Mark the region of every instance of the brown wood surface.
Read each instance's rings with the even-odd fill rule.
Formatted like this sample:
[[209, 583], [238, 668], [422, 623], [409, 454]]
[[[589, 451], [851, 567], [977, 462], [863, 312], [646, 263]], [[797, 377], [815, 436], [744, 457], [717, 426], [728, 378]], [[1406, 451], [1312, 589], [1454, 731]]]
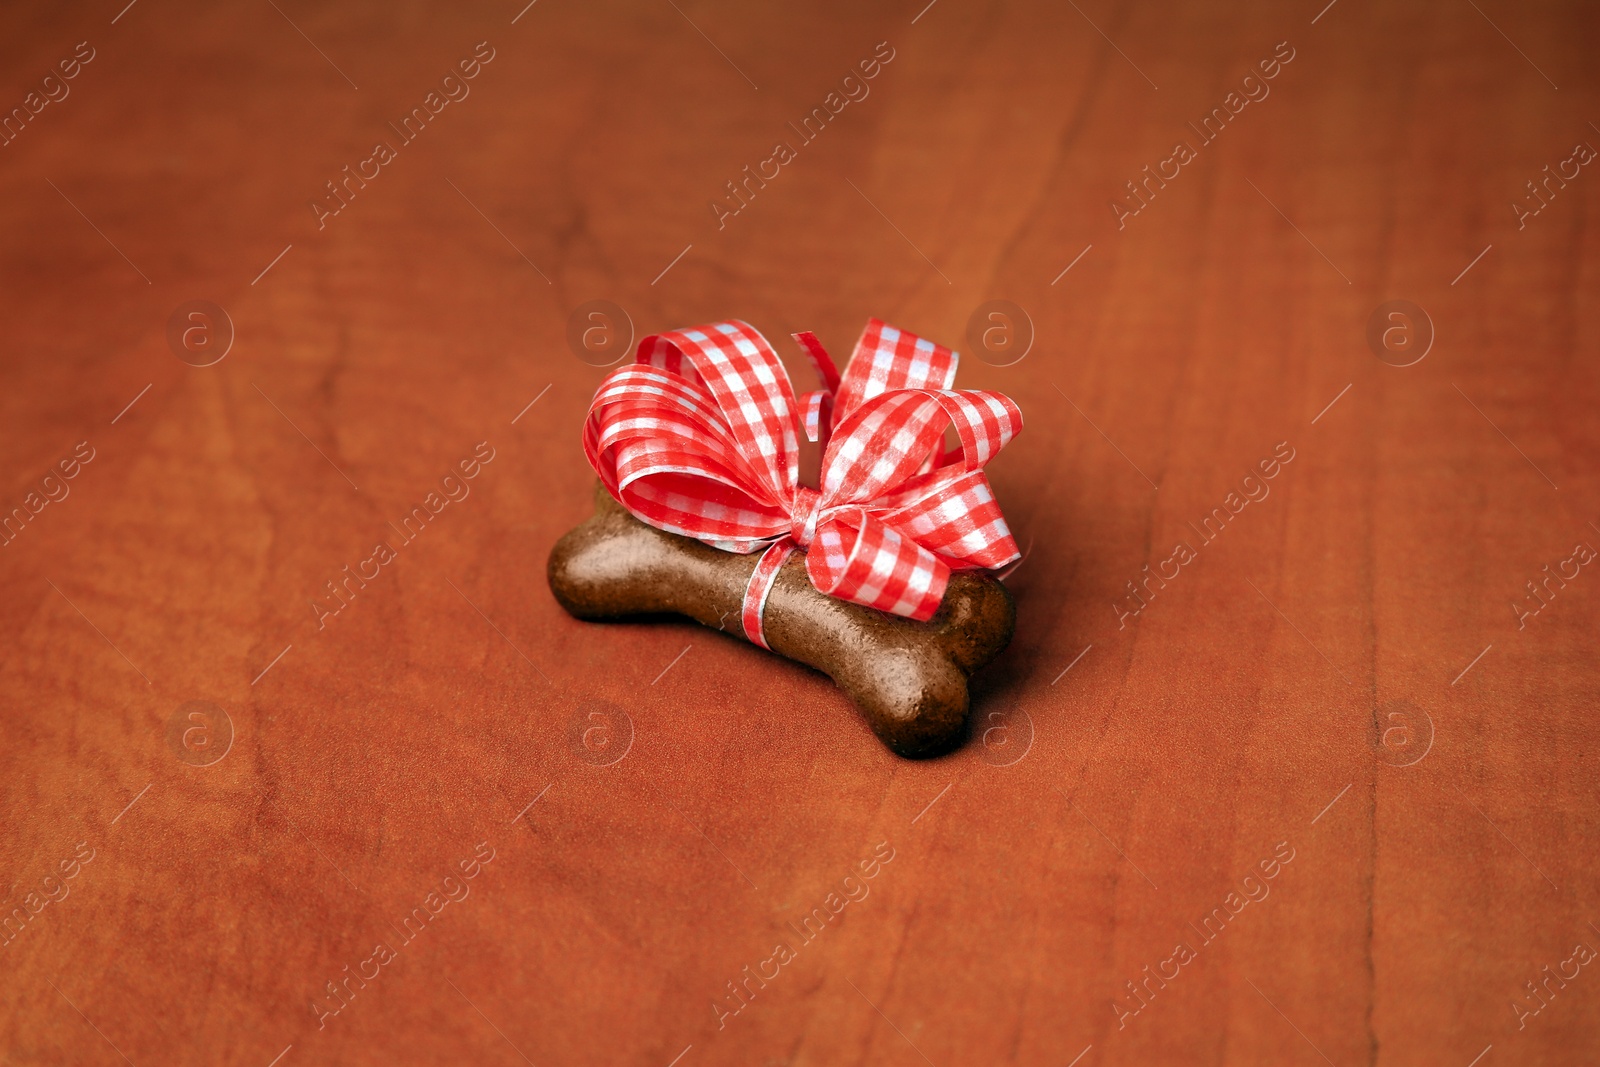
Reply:
[[[1593, 12], [1583, 3], [1412, 2], [791, 5], [506, 3], [109, 2], [0, 11], [0, 108], [42, 106], [0, 150], [1, 504], [33, 513], [0, 552], [0, 1053], [8, 1064], [1066, 1064], [1578, 1064], [1600, 1056], [1596, 738], [1598, 575], [1573, 554], [1600, 544], [1597, 175], [1589, 165], [1535, 201], [1526, 183], [1599, 141]], [[888, 754], [824, 677], [684, 621], [590, 626], [561, 612], [543, 577], [549, 546], [591, 510], [578, 429], [601, 370], [568, 348], [568, 316], [591, 299], [625, 307], [636, 335], [739, 316], [777, 341], [802, 389], [812, 378], [787, 333], [810, 328], [840, 357], [873, 314], [965, 352], [959, 385], [1005, 390], [1023, 406], [1027, 430], [989, 469], [1027, 559], [1009, 580], [1020, 613], [1014, 644], [979, 680], [974, 738], [952, 757], [914, 764]], [[966, 337], [973, 310], [995, 298], [1022, 306], [1037, 336], [1020, 363], [985, 362]], [[195, 299], [224, 307], [236, 336], [220, 363], [193, 367], [168, 343], [168, 318]], [[1414, 366], [1366, 340], [1374, 309], [1399, 298], [1424, 307], [1437, 339]], [[789, 130], [883, 42], [893, 56], [811, 144]], [[389, 129], [480, 44], [491, 58], [410, 144]], [[1191, 130], [1282, 43], [1293, 56], [1210, 144]], [[391, 529], [475, 451], [492, 457], [412, 544]], [[321, 228], [311, 202], [382, 139], [396, 155]], [[721, 225], [709, 202], [782, 139], [796, 156]], [[1110, 202], [1183, 139], [1196, 154], [1121, 227]], [[396, 555], [335, 614], [312, 605], [383, 540]], [[1134, 616], [1126, 587], [1182, 542], [1196, 555]], [[1191, 528], [1233, 494], [1242, 508], [1212, 544]], [[94, 55], [70, 81], [41, 83], [83, 40]], [[1268, 482], [1242, 481], [1276, 450], [1294, 455]]]

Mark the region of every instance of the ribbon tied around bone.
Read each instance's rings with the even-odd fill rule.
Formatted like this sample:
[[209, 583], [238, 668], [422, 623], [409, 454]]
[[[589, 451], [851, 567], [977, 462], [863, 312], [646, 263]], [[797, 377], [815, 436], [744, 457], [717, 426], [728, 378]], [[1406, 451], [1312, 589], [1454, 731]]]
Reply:
[[[635, 362], [608, 375], [595, 393], [583, 431], [584, 453], [613, 499], [650, 526], [736, 553], [763, 552], [745, 593], [742, 622], [750, 641], [767, 648], [761, 621], [767, 597], [788, 554], [803, 549], [809, 581], [826, 595], [922, 621], [936, 613], [952, 570], [1000, 568], [1020, 556], [982, 467], [1023, 428], [1018, 405], [998, 391], [952, 389], [959, 354], [872, 318], [842, 375], [812, 333], [793, 334], [815, 367], [823, 388], [796, 397], [786, 370], [765, 337], [743, 321], [722, 322], [651, 336], [640, 342]], [[819, 489], [798, 483], [799, 432], [822, 445]], [[946, 428], [953, 428], [957, 444], [944, 448]]]

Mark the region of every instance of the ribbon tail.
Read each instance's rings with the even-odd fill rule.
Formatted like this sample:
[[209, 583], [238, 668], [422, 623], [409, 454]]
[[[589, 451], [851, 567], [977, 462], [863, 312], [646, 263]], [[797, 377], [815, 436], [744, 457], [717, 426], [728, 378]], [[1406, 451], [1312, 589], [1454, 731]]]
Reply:
[[818, 443], [825, 452], [833, 426], [835, 398], [841, 383], [841, 375], [835, 363], [813, 332], [803, 331], [791, 335], [807, 354], [823, 388], [807, 394], [802, 398], [805, 428], [808, 440]]
[[820, 448], [825, 452], [830, 437], [834, 395], [824, 390], [816, 390], [803, 394], [799, 399], [804, 430], [808, 441], [819, 443]]
[[836, 393], [840, 387], [841, 375], [835, 363], [813, 332], [805, 331], [791, 334], [806, 352], [824, 389], [830, 394]]

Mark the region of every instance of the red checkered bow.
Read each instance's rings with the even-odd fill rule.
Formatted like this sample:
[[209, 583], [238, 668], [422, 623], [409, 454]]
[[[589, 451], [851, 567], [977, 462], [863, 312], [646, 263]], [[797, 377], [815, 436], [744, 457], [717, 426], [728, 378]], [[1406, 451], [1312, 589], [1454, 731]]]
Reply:
[[[1020, 556], [982, 468], [1023, 427], [1019, 407], [1000, 392], [952, 389], [958, 353], [871, 319], [842, 377], [812, 333], [794, 335], [811, 359], [825, 388], [795, 398], [786, 370], [764, 337], [743, 321], [724, 322], [648, 337], [639, 346], [636, 362], [610, 374], [597, 390], [584, 428], [584, 452], [610, 494], [633, 515], [652, 526], [740, 554], [765, 550], [746, 591], [742, 621], [749, 640], [766, 648], [761, 619], [766, 598], [789, 551], [805, 549], [809, 579], [824, 594], [923, 621], [938, 610], [952, 569], [999, 568]], [[799, 412], [808, 438], [823, 444], [820, 491], [797, 484]], [[942, 444], [947, 425], [954, 428], [960, 444], [947, 452]]]

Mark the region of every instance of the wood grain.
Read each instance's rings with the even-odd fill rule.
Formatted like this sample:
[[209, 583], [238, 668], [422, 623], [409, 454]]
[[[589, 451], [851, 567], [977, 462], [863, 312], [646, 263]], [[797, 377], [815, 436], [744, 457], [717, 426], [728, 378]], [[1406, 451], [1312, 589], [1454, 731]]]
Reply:
[[[163, 3], [0, 11], [0, 106], [27, 113], [0, 152], [3, 503], [20, 531], [0, 549], [0, 914], [0, 1050], [9, 1064], [603, 1063], [608, 1064], [1583, 1064], [1600, 1044], [1600, 978], [1574, 948], [1600, 949], [1595, 638], [1600, 581], [1588, 564], [1528, 591], [1600, 538], [1594, 168], [1528, 189], [1599, 138], [1593, 12], [1579, 3], [1036, 4], [772, 5]], [[964, 350], [960, 385], [1004, 390], [1023, 406], [1027, 430], [989, 470], [1028, 558], [1009, 580], [1020, 614], [1012, 648], [976, 681], [978, 723], [964, 750], [922, 765], [889, 756], [824, 677], [685, 622], [587, 626], [561, 612], [543, 579], [549, 546], [590, 510], [578, 426], [602, 374], [567, 345], [569, 315], [592, 299], [623, 306], [635, 335], [738, 316], [776, 339], [809, 328], [842, 355], [871, 314]], [[235, 339], [220, 363], [192, 367], [168, 345], [173, 310], [200, 299], [225, 308]], [[1000, 367], [967, 339], [974, 309], [997, 298], [1021, 305], [1036, 335], [1025, 359]], [[1424, 308], [1436, 336], [1420, 363], [1368, 348], [1368, 320], [1391, 299]], [[784, 141], [794, 155], [734, 213], [710, 205]], [[790, 130], [835, 92], [857, 94], [807, 143]], [[433, 93], [440, 105], [410, 142], [391, 129]], [[316, 208], [383, 141], [393, 156]], [[94, 52], [69, 81], [43, 82], [82, 42]], [[1127, 584], [1167, 567], [1135, 616]], [[1184, 140], [1194, 156], [1131, 196]], [[1213, 141], [1192, 130], [1217, 107], [1228, 121]], [[888, 43], [871, 81], [843, 82]]]

